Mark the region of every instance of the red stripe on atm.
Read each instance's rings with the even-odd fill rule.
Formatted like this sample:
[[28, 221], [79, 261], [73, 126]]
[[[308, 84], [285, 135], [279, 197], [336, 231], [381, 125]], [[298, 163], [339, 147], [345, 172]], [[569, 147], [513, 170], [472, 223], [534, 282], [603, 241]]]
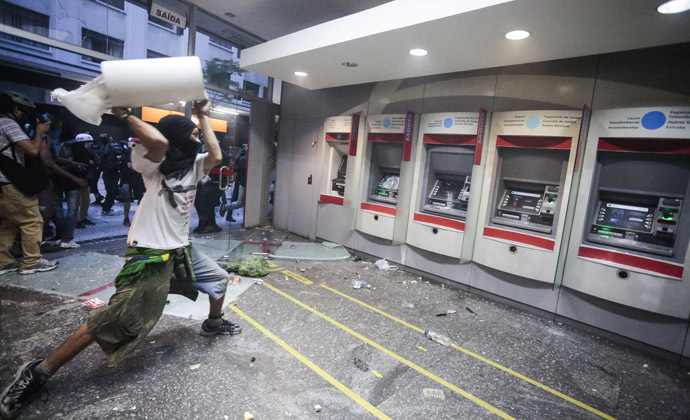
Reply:
[[361, 209], [363, 210], [367, 210], [377, 212], [394, 216], [396, 215], [396, 208], [369, 203], [361, 203]]
[[414, 213], [414, 220], [417, 221], [427, 223], [459, 230], [464, 231], [465, 227], [465, 223], [461, 221], [435, 216], [419, 213]]
[[669, 263], [653, 259], [612, 251], [580, 246], [578, 252], [579, 257], [611, 262], [627, 266], [634, 267], [661, 274], [667, 275], [676, 278], [682, 278], [684, 270], [684, 266]]
[[344, 202], [344, 198], [340, 197], [330, 196], [332, 195], [326, 195], [322, 194], [321, 196], [320, 194], [319, 202], [328, 203], [334, 204], [342, 206]]
[[483, 232], [483, 236], [496, 238], [529, 245], [553, 251], [555, 247], [555, 241], [530, 235], [495, 228], [485, 227]]
[[325, 136], [325, 140], [330, 141], [349, 141], [350, 135], [349, 133], [326, 133]]
[[476, 145], [476, 135], [458, 134], [423, 134], [423, 143], [428, 144], [438, 144], [461, 145]]
[[369, 133], [368, 138], [369, 142], [404, 142], [404, 133]]
[[611, 138], [600, 138], [598, 144], [598, 150], [609, 151], [634, 152], [664, 153], [685, 154], [690, 154], [690, 140], [684, 139], [651, 139]]
[[544, 137], [522, 136], [498, 136], [496, 145], [500, 147], [540, 148], [545, 149], [571, 149], [572, 138], [566, 137]]

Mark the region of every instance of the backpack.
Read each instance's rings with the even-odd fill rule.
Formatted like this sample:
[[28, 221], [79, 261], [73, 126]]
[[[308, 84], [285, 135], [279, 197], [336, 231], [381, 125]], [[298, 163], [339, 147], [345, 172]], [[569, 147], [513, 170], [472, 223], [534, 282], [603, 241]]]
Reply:
[[109, 170], [117, 170], [121, 169], [123, 164], [125, 160], [124, 151], [122, 147], [119, 143], [114, 143], [110, 142], [112, 143], [108, 143], [105, 155], [104, 154], [102, 165], [104, 169]]

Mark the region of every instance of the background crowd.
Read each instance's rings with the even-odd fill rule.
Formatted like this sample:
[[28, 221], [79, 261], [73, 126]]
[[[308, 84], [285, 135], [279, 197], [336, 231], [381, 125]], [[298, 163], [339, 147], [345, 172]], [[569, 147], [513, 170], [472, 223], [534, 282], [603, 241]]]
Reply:
[[[86, 229], [97, 224], [94, 220], [89, 219], [89, 206], [100, 206], [100, 215], [106, 217], [115, 215], [114, 207], [118, 201], [123, 204], [122, 225], [131, 226], [131, 204], [141, 199], [146, 190], [141, 175], [131, 169], [130, 142], [137, 142], [138, 138], [117, 139], [106, 133], [76, 133], [55, 115], [38, 111], [33, 103], [23, 94], [16, 92], [1, 93], [0, 122], [13, 127], [15, 123], [24, 133], [15, 133], [13, 140], [4, 133], [0, 131], [0, 148], [10, 146], [1, 152], [24, 166], [30, 166], [32, 172], [40, 171], [47, 182], [35, 196], [28, 199], [37, 201], [37, 208], [42, 222], [41, 241], [41, 253], [50, 252], [58, 249], [79, 247], [76, 236], [79, 229]], [[243, 207], [246, 182], [247, 145], [236, 150], [223, 150], [223, 162], [202, 179], [197, 188], [195, 207], [200, 221], [194, 233], [212, 233], [223, 230], [216, 222], [216, 211], [230, 222], [236, 222], [232, 212]], [[22, 222], [11, 222], [4, 212], [0, 217], [0, 228], [17, 225], [13, 255], [25, 254], [22, 234], [27, 235], [21, 227]], [[36, 141], [38, 152], [35, 156], [14, 145], [21, 136], [29, 141]], [[16, 263], [9, 268], [0, 266], [0, 274], [15, 269], [20, 265]], [[12, 185], [11, 181], [0, 179], [2, 185]], [[221, 188], [230, 186], [226, 191]], [[15, 159], [18, 154], [22, 159]]]

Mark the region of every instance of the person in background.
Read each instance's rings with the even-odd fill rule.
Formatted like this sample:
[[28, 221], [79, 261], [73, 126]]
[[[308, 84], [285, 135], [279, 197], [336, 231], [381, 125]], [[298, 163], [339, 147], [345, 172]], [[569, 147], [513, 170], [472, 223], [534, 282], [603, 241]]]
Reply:
[[[38, 201], [35, 196], [29, 197], [22, 193], [0, 170], [0, 274], [17, 271], [21, 274], [31, 274], [56, 269], [58, 262], [43, 259], [40, 250], [43, 222], [38, 206]], [[2, 154], [25, 167], [25, 155], [37, 156], [41, 147], [43, 134], [49, 129], [50, 122], [36, 123], [34, 138], [30, 138], [21, 127], [28, 122], [28, 113], [36, 107], [26, 95], [16, 92], [5, 92], [0, 94], [0, 149]], [[9, 251], [18, 233], [21, 235], [22, 260], [18, 263]]]
[[106, 191], [106, 197], [102, 205], [102, 215], [113, 215], [112, 207], [119, 192], [120, 171], [125, 163], [125, 153], [122, 145], [111, 136], [108, 136], [108, 142], [102, 148], [100, 153], [101, 167], [103, 174], [103, 179]]
[[[75, 228], [84, 229], [89, 225], [95, 225], [94, 222], [88, 219], [88, 210], [90, 202], [90, 187], [93, 183], [93, 179], [100, 159], [93, 148], [93, 137], [88, 133], [80, 133], [75, 138], [71, 145], [73, 155], [76, 162], [86, 165], [86, 171], [85, 178], [87, 185], [81, 187], [80, 192], [81, 199], [80, 202], [78, 220]], [[94, 195], [98, 197], [97, 189]]]
[[219, 189], [219, 180], [220, 168], [223, 164], [222, 160], [219, 165], [211, 169], [210, 173], [202, 178], [197, 187], [198, 195], [194, 205], [199, 219], [198, 226], [192, 231], [195, 233], [205, 234], [206, 233], [213, 233], [222, 231], [221, 227], [217, 225], [215, 218], [215, 207], [218, 206], [220, 198], [224, 192]]
[[165, 306], [169, 291], [195, 298], [199, 291], [208, 294], [210, 306], [209, 318], [202, 323], [200, 334], [206, 336], [240, 334], [241, 327], [222, 318], [223, 301], [230, 276], [212, 260], [194, 248], [189, 241], [189, 223], [198, 181], [208, 171], [222, 161], [222, 156], [208, 117], [208, 101], [193, 106], [200, 122], [201, 131], [207, 142], [208, 153], [197, 154], [200, 147], [200, 131], [190, 119], [177, 115], [168, 115], [160, 120], [157, 129], [132, 115], [125, 108], [112, 108], [113, 113], [125, 122], [141, 141], [132, 152], [132, 167], [144, 177], [147, 191], [136, 213], [129, 233], [125, 264], [115, 280], [116, 291], [106, 307], [91, 313], [87, 320], [47, 359], [36, 359], [20, 367], [14, 380], [0, 396], [0, 416], [13, 417], [19, 414], [56, 371], [95, 341], [103, 349], [110, 363], [118, 363], [138, 346], [157, 323]]
[[[233, 191], [233, 202], [229, 204], [221, 205], [220, 212], [219, 212], [221, 216], [226, 216], [226, 220], [232, 222], [237, 222], [232, 216], [232, 212], [237, 209], [244, 207], [244, 200], [246, 184], [247, 158], [248, 147], [245, 143], [242, 148], [238, 157], [236, 160], [234, 169], [235, 177], [235, 183]], [[237, 196], [235, 198], [235, 192], [237, 192]]]
[[[56, 235], [50, 242], [59, 242], [60, 248], [76, 248], [80, 245], [73, 239], [78, 217], [79, 207], [81, 199], [81, 188], [88, 185], [84, 178], [86, 177], [87, 166], [74, 160], [73, 152], [68, 142], [50, 142], [43, 145], [51, 144], [52, 147], [41, 147], [40, 156], [44, 166], [52, 173], [52, 180], [54, 188], [54, 214], [53, 218], [56, 228]], [[67, 212], [65, 213], [63, 201], [67, 203]]]
[[135, 200], [140, 201], [145, 191], [143, 185], [143, 181], [140, 174], [132, 169], [131, 156], [131, 149], [139, 143], [139, 138], [133, 137], [125, 144], [121, 144], [125, 152], [125, 163], [120, 173], [120, 185], [117, 200], [123, 203], [124, 212], [123, 225], [129, 227], [131, 223], [129, 216], [131, 207], [131, 203]]

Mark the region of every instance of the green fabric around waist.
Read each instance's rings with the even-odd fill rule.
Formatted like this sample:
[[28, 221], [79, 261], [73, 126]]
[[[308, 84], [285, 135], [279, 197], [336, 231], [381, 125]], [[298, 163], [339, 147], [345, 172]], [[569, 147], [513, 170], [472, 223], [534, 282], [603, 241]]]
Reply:
[[129, 285], [133, 280], [139, 277], [145, 277], [150, 275], [151, 271], [158, 268], [159, 264], [167, 262], [173, 257], [175, 250], [165, 250], [133, 247], [129, 247], [125, 253], [125, 264], [115, 279], [114, 283], [116, 287]]

